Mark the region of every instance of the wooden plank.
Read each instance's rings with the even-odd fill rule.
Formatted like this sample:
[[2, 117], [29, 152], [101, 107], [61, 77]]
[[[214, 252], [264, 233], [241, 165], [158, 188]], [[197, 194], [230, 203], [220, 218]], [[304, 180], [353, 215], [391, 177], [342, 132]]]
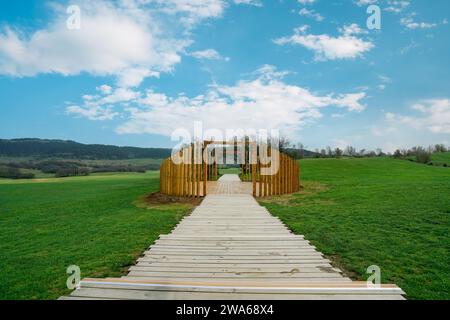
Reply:
[[215, 260], [209, 259], [200, 260], [202, 259], [176, 258], [165, 257], [157, 256], [159, 257], [143, 257], [138, 259], [138, 264], [141, 262], [159, 266], [176, 266], [180, 264], [191, 266], [203, 266], [220, 264], [224, 266], [239, 266], [258, 267], [263, 265], [266, 266], [279, 266], [294, 265], [301, 268], [304, 267], [322, 267], [326, 268], [331, 266], [330, 264], [321, 260], [310, 262], [299, 259], [296, 260], [292, 259], [274, 260], [276, 259], [258, 260], [246, 260], [238, 259], [234, 260], [224, 259], [219, 259]]
[[277, 291], [297, 291], [311, 293], [311, 290], [317, 290], [324, 293], [329, 290], [333, 292], [348, 292], [352, 293], [359, 292], [364, 292], [368, 294], [378, 293], [383, 294], [404, 293], [398, 286], [391, 284], [383, 284], [377, 287], [368, 287], [366, 282], [361, 281], [357, 281], [349, 283], [345, 282], [321, 282], [315, 283], [294, 281], [291, 285], [287, 285], [282, 282], [273, 281], [269, 283], [256, 285], [250, 282], [224, 282], [216, 281], [212, 287], [210, 283], [195, 282], [173, 281], [167, 282], [163, 281], [155, 282], [142, 280], [138, 281], [132, 280], [125, 278], [120, 279], [114, 278], [99, 279], [85, 278], [80, 283], [80, 288], [95, 288], [103, 286], [120, 288], [127, 287], [142, 290], [158, 288], [158, 286], [170, 286], [175, 290], [186, 290], [186, 289], [216, 292], [223, 292], [232, 290], [238, 287], [236, 292], [257, 292], [264, 288], [271, 289]]
[[353, 300], [358, 299], [362, 300], [365, 299], [369, 300], [378, 299], [382, 300], [393, 299], [403, 299], [397, 295], [385, 295], [381, 296], [377, 295], [332, 295], [330, 294], [326, 295], [312, 294], [308, 295], [288, 294], [276, 295], [272, 294], [246, 294], [228, 293], [194, 292], [180, 292], [164, 290], [154, 291], [115, 289], [91, 288], [84, 288], [75, 291], [72, 296], [95, 298], [141, 300], [238, 300], [274, 300], [278, 299], [285, 300], [292, 299], [290, 300], [309, 299], [314, 300], [319, 299], [344, 299]]
[[[317, 274], [322, 273], [323, 269], [314, 267], [300, 267], [295, 265], [289, 266], [290, 265], [282, 266], [270, 266], [264, 265], [249, 267], [239, 267], [225, 266], [220, 264], [204, 266], [205, 265], [197, 266], [187, 265], [167, 266], [153, 265], [149, 263], [141, 262], [134, 266], [129, 268], [130, 271], [147, 271], [167, 273], [176, 272], [203, 273], [201, 272], [216, 273], [242, 273], [246, 274], [274, 272], [279, 273], [294, 273]], [[330, 267], [328, 273], [341, 275]]]

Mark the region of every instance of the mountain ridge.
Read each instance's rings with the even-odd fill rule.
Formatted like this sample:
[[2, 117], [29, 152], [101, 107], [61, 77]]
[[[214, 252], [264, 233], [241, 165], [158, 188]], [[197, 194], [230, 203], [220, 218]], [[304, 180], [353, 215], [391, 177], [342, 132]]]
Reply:
[[145, 148], [126, 146], [118, 146], [102, 144], [84, 144], [71, 140], [51, 139], [29, 138], [18, 138], [16, 139], [0, 139], [0, 156], [19, 157], [47, 157], [70, 158], [98, 160], [113, 160], [136, 159], [144, 158], [159, 159], [168, 158], [171, 154], [171, 149], [167, 148]]

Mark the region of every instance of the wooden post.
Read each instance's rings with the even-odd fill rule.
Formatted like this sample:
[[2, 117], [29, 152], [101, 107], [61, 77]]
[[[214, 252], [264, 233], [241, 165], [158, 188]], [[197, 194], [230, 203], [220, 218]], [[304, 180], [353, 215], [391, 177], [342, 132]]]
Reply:
[[172, 195], [173, 191], [173, 178], [172, 180], [173, 174], [173, 164], [171, 158], [169, 161], [169, 167], [168, 165], [169, 171], [169, 175], [168, 179], [169, 183], [169, 190], [168, 194], [171, 195]]
[[180, 169], [181, 173], [180, 178], [180, 194], [183, 198], [185, 195], [185, 168], [184, 163], [183, 161], [180, 165]]
[[289, 194], [291, 189], [291, 160], [289, 156], [288, 155], [287, 162], [287, 194]]
[[194, 151], [193, 144], [191, 144], [191, 148], [190, 152], [191, 156], [190, 163], [190, 193], [191, 197], [193, 197], [195, 196], [194, 185]]
[[256, 164], [252, 164], [252, 173], [251, 171], [252, 178], [253, 192], [253, 196], [255, 197], [257, 196], [256, 191], [257, 193], [256, 186], [256, 166], [257, 168]]
[[272, 186], [273, 168], [273, 162], [271, 156], [272, 158], [271, 146], [268, 150], [269, 157], [271, 158], [270, 167], [270, 175], [268, 177], [268, 196], [272, 196], [273, 186]]
[[284, 154], [283, 153], [282, 170], [282, 190], [281, 194], [286, 194], [286, 159]]
[[279, 166], [277, 176], [277, 180], [276, 184], [277, 186], [277, 190], [276, 194], [279, 195], [281, 194], [281, 163], [281, 153], [279, 156]]
[[284, 169], [285, 175], [284, 173], [285, 179], [284, 194], [287, 194], [288, 192], [288, 181], [289, 183], [288, 178], [288, 159], [286, 155], [284, 156], [285, 160], [285, 164]]
[[214, 151], [214, 160], [215, 158], [214, 165], [214, 171], [215, 179], [217, 182], [218, 178], [218, 161], [217, 148], [217, 144], [216, 147]]
[[261, 166], [261, 163], [259, 157], [258, 158], [258, 170], [259, 186], [259, 197], [262, 197], [262, 190], [263, 192], [262, 183]]
[[292, 193], [293, 191], [293, 177], [294, 173], [293, 168], [293, 160], [294, 159], [290, 158], [290, 167], [289, 165], [290, 175], [289, 173], [290, 178], [289, 193]]
[[176, 195], [181, 196], [182, 194], [182, 168], [181, 164], [178, 164], [177, 167], [177, 185], [178, 189], [177, 193], [179, 193]]
[[196, 163], [194, 166], [195, 166], [195, 183], [196, 197], [200, 197], [200, 169], [199, 167], [200, 165]]
[[[207, 181], [208, 169], [207, 162], [205, 158], [204, 157], [204, 152], [202, 152], [202, 156], [203, 170], [203, 196], [206, 196]], [[206, 146], [205, 149], [202, 151], [206, 151]]]
[[[264, 197], [268, 196], [267, 195], [268, 189], [268, 176], [266, 175], [262, 176], [264, 177], [263, 181], [264, 187]], [[267, 169], [266, 165], [264, 165], [264, 169]]]

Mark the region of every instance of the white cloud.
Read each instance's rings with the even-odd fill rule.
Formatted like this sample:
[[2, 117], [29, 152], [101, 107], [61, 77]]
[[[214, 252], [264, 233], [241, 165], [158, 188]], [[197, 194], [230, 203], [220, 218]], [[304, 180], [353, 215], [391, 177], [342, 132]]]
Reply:
[[305, 16], [313, 19], [318, 22], [320, 22], [324, 20], [324, 17], [319, 13], [312, 9], [302, 8], [299, 12], [299, 13], [301, 16]]
[[298, 0], [299, 3], [303, 5], [308, 5], [312, 4], [316, 2], [316, 0]]
[[81, 30], [69, 30], [66, 26], [67, 15], [63, 6], [54, 4], [55, 18], [46, 28], [35, 31], [29, 34], [16, 30], [9, 26], [0, 31], [0, 73], [16, 77], [33, 76], [44, 73], [55, 73], [67, 76], [78, 75], [85, 72], [90, 74], [103, 76], [112, 75], [117, 77], [120, 85], [127, 86], [139, 85], [143, 78], [150, 76], [156, 76], [161, 72], [169, 72], [181, 59], [179, 52], [183, 50], [188, 45], [190, 41], [169, 38], [161, 31], [156, 19], [150, 11], [131, 6], [131, 2], [119, 2], [115, 4], [104, 1], [90, 1], [82, 0], [78, 2], [81, 8]]
[[414, 21], [412, 17], [401, 18], [400, 22], [402, 25], [409, 29], [428, 29], [437, 27], [437, 23], [419, 22]]
[[405, 125], [417, 129], [425, 129], [436, 134], [450, 134], [450, 99], [436, 99], [432, 100], [426, 100], [415, 104], [411, 107], [414, 111], [419, 113], [421, 115], [415, 116], [411, 115], [407, 116], [390, 113], [386, 113], [385, 117], [392, 125]]
[[233, 0], [235, 4], [240, 4], [254, 6], [258, 7], [262, 7], [263, 5], [261, 1], [259, 0]]
[[384, 128], [384, 127], [373, 126], [371, 129], [372, 134], [375, 136], [380, 137], [388, 135], [390, 135], [398, 130], [396, 129], [398, 128], [387, 126], [389, 127]]
[[362, 6], [367, 6], [373, 4], [375, 4], [379, 1], [377, 0], [356, 0], [354, 1], [356, 5], [361, 7]]
[[[384, 1], [385, 2], [387, 6], [385, 6], [383, 10], [389, 12], [396, 13], [396, 14], [400, 13], [410, 6], [410, 0], [386, 0], [388, 1]], [[370, 5], [379, 4], [383, 1], [376, 0], [354, 0], [354, 2], [357, 6], [361, 7], [365, 7]]]
[[66, 108], [66, 113], [73, 116], [86, 118], [90, 120], [100, 121], [111, 120], [120, 114], [114, 106], [119, 104], [120, 105], [125, 106], [141, 98], [141, 93], [132, 89], [119, 87], [114, 89], [107, 85], [103, 85], [95, 89], [101, 94], [99, 95], [83, 95], [83, 105], [81, 106], [71, 105]]
[[[256, 78], [252, 80], [241, 80], [232, 86], [214, 85], [205, 94], [190, 98], [183, 95], [172, 97], [150, 90], [144, 93], [127, 89], [117, 89], [106, 95], [85, 100], [82, 108], [68, 108], [67, 112], [92, 119], [100, 118], [98, 114], [101, 107], [119, 103], [122, 116], [127, 116], [128, 120], [117, 128], [117, 132], [121, 134], [136, 134], [149, 133], [170, 136], [175, 129], [182, 127], [190, 129], [194, 121], [203, 121], [205, 128], [230, 129], [243, 129], [254, 128], [281, 129], [286, 134], [293, 136], [308, 123], [322, 117], [321, 109], [333, 107], [349, 111], [363, 111], [365, 107], [360, 100], [365, 99], [366, 93], [334, 94], [318, 95], [305, 88], [285, 83], [282, 78], [288, 73], [278, 71], [275, 67], [266, 65], [255, 72]], [[116, 115], [113, 110], [109, 109], [112, 114]]]
[[383, 83], [391, 83], [392, 81], [393, 80], [389, 77], [385, 75], [378, 75], [379, 80]]
[[142, 2], [156, 4], [159, 10], [167, 14], [175, 15], [180, 17], [180, 21], [186, 28], [191, 28], [204, 19], [215, 18], [221, 17], [228, 5], [226, 1], [222, 0], [139, 0]]
[[389, 85], [392, 81], [392, 79], [385, 75], [378, 75], [378, 79], [379, 79], [381, 83], [378, 86], [379, 89], [382, 90], [386, 89], [388, 83]]
[[341, 36], [335, 37], [326, 34], [318, 35], [306, 34], [307, 28], [303, 27], [295, 29], [293, 35], [288, 37], [284, 37], [274, 40], [275, 43], [279, 45], [294, 44], [300, 45], [310, 50], [314, 51], [316, 60], [354, 59], [360, 57], [365, 53], [371, 50], [374, 46], [372, 42], [364, 40], [355, 36], [356, 35], [365, 32], [355, 24], [354, 24], [340, 28]]
[[[0, 74], [16, 77], [30, 77], [42, 74], [56, 73], [66, 76], [73, 76], [85, 73], [97, 76], [116, 76], [118, 87], [138, 87], [146, 77], [159, 77], [160, 73], [171, 72], [181, 60], [181, 55], [191, 43], [189, 39], [189, 30], [204, 19], [221, 17], [229, 2], [222, 0], [124, 0], [112, 2], [103, 0], [93, 1], [81, 0], [77, 2], [81, 9], [81, 30], [69, 30], [66, 25], [67, 15], [65, 5], [52, 3], [53, 17], [45, 28], [29, 32], [7, 25], [0, 29]], [[246, 1], [250, 4], [257, 4], [253, 1]]]
[[207, 49], [205, 50], [192, 52], [187, 55], [189, 55], [197, 59], [204, 60], [202, 59], [211, 60], [223, 60], [228, 61], [229, 59], [228, 57], [224, 57], [219, 54], [216, 50], [212, 49]]
[[97, 87], [97, 90], [101, 92], [103, 94], [110, 94], [112, 91], [112, 87], [108, 85], [102, 85], [99, 87]]
[[363, 34], [367, 34], [368, 32], [368, 31], [361, 28], [360, 28], [358, 24], [354, 23], [349, 25], [344, 25], [344, 27], [338, 29], [344, 36], [349, 36]]
[[116, 117], [119, 113], [115, 112], [111, 106], [102, 106], [88, 107], [70, 106], [66, 108], [66, 113], [78, 117], [83, 117], [93, 121], [100, 121], [111, 120]]
[[388, 12], [392, 12], [397, 14], [400, 13], [410, 6], [410, 1], [408, 0], [390, 0], [386, 3], [388, 3], [388, 6], [383, 9]]
[[107, 86], [102, 86], [96, 89], [101, 95], [85, 95], [82, 106], [70, 106], [65, 110], [68, 114], [93, 120], [110, 120], [119, 115], [128, 118], [126, 122], [119, 126], [116, 131], [121, 134], [136, 134], [149, 133], [170, 136], [175, 129], [182, 127], [190, 129], [194, 121], [203, 121], [205, 128], [230, 129], [244, 129], [255, 128], [280, 129], [287, 135], [294, 136], [307, 124], [322, 117], [321, 109], [334, 107], [349, 112], [358, 112], [366, 109], [361, 100], [365, 99], [366, 93], [334, 94], [320, 95], [299, 86], [287, 84], [283, 79], [289, 72], [278, 71], [274, 66], [265, 65], [253, 73], [254, 80], [241, 80], [232, 86], [214, 85], [205, 94], [190, 98], [183, 95], [172, 97], [150, 90], [144, 92], [123, 88], [113, 89]]

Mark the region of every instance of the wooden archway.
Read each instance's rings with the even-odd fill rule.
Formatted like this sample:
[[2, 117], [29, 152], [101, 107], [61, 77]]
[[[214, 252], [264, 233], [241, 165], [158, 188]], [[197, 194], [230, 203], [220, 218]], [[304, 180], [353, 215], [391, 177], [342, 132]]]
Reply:
[[[204, 197], [207, 193], [207, 181], [217, 180], [219, 174], [218, 169], [219, 164], [225, 163], [226, 152], [218, 152], [219, 149], [228, 146], [233, 146], [233, 152], [237, 153], [238, 146], [240, 146], [241, 173], [241, 180], [252, 183], [252, 192], [254, 197], [262, 197], [287, 194], [298, 192], [300, 188], [300, 168], [299, 163], [284, 153], [279, 153], [275, 158], [270, 147], [265, 146], [262, 147], [253, 142], [248, 141], [240, 142], [236, 141], [226, 142], [205, 141], [201, 143], [194, 143], [181, 149], [176, 155], [176, 162], [172, 157], [163, 161], [160, 171], [160, 191], [164, 194], [183, 197]], [[213, 150], [208, 150], [209, 145], [214, 145]], [[271, 163], [267, 162], [267, 158], [272, 158]], [[275, 159], [278, 165], [274, 165]]]

